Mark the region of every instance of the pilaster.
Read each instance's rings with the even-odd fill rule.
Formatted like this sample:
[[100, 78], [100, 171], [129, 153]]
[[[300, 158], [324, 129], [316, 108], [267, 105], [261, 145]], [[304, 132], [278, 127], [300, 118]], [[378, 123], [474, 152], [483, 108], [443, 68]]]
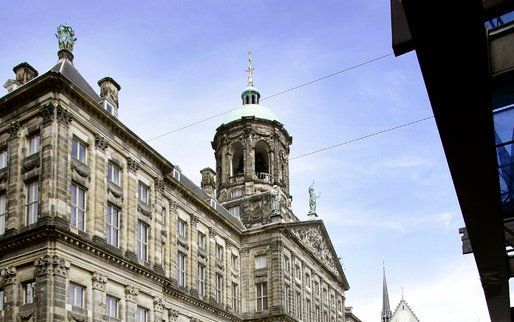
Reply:
[[17, 270], [13, 265], [8, 267], [4, 268], [0, 271], [0, 275], [4, 282], [3, 286], [4, 296], [4, 322], [16, 322], [15, 314], [15, 310], [16, 304], [18, 300], [18, 294], [16, 286], [17, 284]]
[[137, 307], [137, 297], [139, 293], [139, 289], [138, 289], [131, 285], [127, 285], [125, 288], [125, 296], [126, 310], [126, 314], [125, 321], [128, 322], [135, 322], [136, 313]]
[[8, 192], [8, 210], [6, 224], [6, 233], [11, 232], [9, 231], [16, 232], [24, 223], [25, 213], [24, 204], [25, 200], [22, 198], [23, 182], [21, 179], [21, 167], [22, 151], [20, 133], [19, 134], [20, 125], [18, 121], [15, 121], [10, 124], [9, 131], [10, 136], [8, 142], [9, 167], [8, 186], [7, 190]]
[[105, 288], [107, 281], [107, 277], [99, 272], [93, 272], [92, 277], [93, 301], [92, 313], [93, 317], [93, 322], [100, 322], [104, 321], [105, 307]]

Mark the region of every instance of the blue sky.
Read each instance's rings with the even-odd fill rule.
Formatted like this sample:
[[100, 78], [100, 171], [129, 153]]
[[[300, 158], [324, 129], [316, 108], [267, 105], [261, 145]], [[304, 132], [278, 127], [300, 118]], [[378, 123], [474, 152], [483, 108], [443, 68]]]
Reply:
[[[74, 28], [78, 39], [74, 51], [76, 67], [95, 89], [99, 78], [110, 75], [121, 84], [119, 118], [142, 138], [146, 139], [239, 106], [241, 92], [245, 85], [246, 52], [251, 49], [254, 55], [255, 83], [263, 97], [391, 52], [389, 1], [288, 0], [276, 1], [217, 1], [71, 1], [14, 1], [4, 4], [0, 16], [3, 27], [0, 36], [0, 82], [13, 77], [11, 68], [24, 60], [43, 73], [57, 61], [55, 31], [59, 24], [68, 23]], [[381, 261], [386, 258], [389, 287], [393, 308], [399, 302], [402, 284], [406, 299], [423, 322], [489, 321], [473, 257], [462, 255], [458, 229], [463, 223], [434, 120], [429, 120], [399, 130], [292, 161], [290, 167], [294, 212], [304, 220], [308, 209], [308, 186], [314, 179], [320, 196], [317, 213], [324, 219], [338, 253], [342, 258], [351, 287], [346, 301], [365, 322], [379, 321], [381, 305]], [[293, 137], [291, 157], [431, 115], [431, 110], [415, 55], [410, 53], [398, 58], [391, 57], [262, 102], [277, 114]], [[210, 143], [223, 116], [150, 142], [156, 149], [198, 183], [200, 179], [199, 170], [207, 166], [214, 168], [214, 158]]]

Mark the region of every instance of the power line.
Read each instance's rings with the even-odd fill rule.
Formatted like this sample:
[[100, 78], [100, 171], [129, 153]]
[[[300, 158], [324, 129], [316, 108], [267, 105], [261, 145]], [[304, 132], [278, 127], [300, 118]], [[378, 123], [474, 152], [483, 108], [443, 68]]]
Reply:
[[[382, 130], [370, 133], [366, 135], [352, 139], [336, 144], [328, 146], [303, 154], [290, 158], [288, 158], [289, 161], [299, 159], [305, 157], [345, 145], [356, 142], [371, 138], [375, 136], [389, 132], [406, 127], [434, 118], [433, 114], [432, 116], [425, 117]], [[201, 187], [186, 188], [183, 183], [179, 182], [184, 190], [184, 193], [192, 192], [197, 190], [201, 190]], [[187, 204], [178, 198], [175, 200], [181, 203], [185, 206], [189, 206]], [[125, 211], [127, 211], [138, 206], [136, 201], [136, 205], [126, 208]], [[82, 222], [87, 223], [97, 218], [93, 217]]]
[[[266, 97], [262, 98], [261, 101], [267, 100], [280, 95], [302, 88], [335, 76], [364, 66], [386, 58], [393, 55], [393, 53], [389, 53], [384, 55], [383, 55], [346, 68], [342, 70], [332, 73], [314, 80], [298, 85], [276, 93]], [[239, 106], [217, 114], [208, 117], [172, 130], [156, 136], [145, 141], [149, 142], [171, 134], [185, 129], [205, 122], [218, 117], [222, 116], [231, 112], [241, 107], [243, 105], [239, 105]]]
[[434, 118], [434, 115], [430, 116], [419, 119], [406, 123], [393, 127], [375, 132], [356, 138], [352, 139], [333, 145], [321, 148], [317, 150], [300, 155], [289, 159], [289, 160], [293, 160], [312, 155], [321, 152], [352, 143], [366, 139], [385, 133], [399, 129], [405, 127], [421, 122]]

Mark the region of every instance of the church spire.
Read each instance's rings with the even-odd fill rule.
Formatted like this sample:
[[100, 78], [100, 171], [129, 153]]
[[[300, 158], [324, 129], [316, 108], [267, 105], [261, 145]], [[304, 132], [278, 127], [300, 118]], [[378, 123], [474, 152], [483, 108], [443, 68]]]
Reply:
[[390, 303], [389, 298], [387, 286], [385, 271], [385, 261], [383, 258], [383, 304], [381, 316], [381, 321], [384, 322], [388, 322], [391, 320], [392, 314], [390, 307]]

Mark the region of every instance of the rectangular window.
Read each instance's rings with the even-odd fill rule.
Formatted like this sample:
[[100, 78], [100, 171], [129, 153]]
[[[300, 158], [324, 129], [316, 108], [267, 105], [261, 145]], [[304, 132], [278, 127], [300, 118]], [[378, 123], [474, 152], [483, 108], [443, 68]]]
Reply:
[[118, 208], [110, 204], [107, 205], [106, 224], [106, 239], [107, 243], [113, 246], [118, 247], [120, 223], [119, 212], [120, 212]]
[[219, 274], [216, 274], [215, 287], [215, 298], [217, 303], [222, 304], [223, 286], [223, 276]]
[[317, 296], [319, 297], [320, 295], [320, 287], [318, 281], [314, 281], [313, 284], [314, 291]]
[[105, 314], [107, 317], [118, 318], [118, 308], [119, 300], [116, 298], [110, 295], [106, 295], [106, 300], [105, 307], [106, 311]]
[[78, 307], [84, 307], [84, 294], [85, 289], [83, 286], [73, 283], [70, 282], [69, 286], [68, 295], [68, 304]]
[[290, 272], [290, 261], [289, 257], [285, 256], [284, 257], [284, 262], [283, 260], [284, 265], [283, 267], [284, 271], [289, 272]]
[[29, 225], [37, 222], [38, 216], [38, 210], [39, 192], [38, 181], [34, 181], [26, 184], [27, 199], [26, 210], [27, 216], [26, 221], [27, 225]]
[[172, 172], [172, 176], [177, 180], [180, 181], [181, 177], [181, 175], [180, 171], [175, 168], [174, 168]]
[[237, 271], [239, 269], [238, 260], [238, 256], [234, 254], [232, 254], [231, 257], [231, 263], [232, 269]]
[[4, 308], [4, 293], [3, 289], [0, 289], [0, 310], [1, 312]]
[[24, 284], [23, 285], [24, 300], [24, 304], [29, 304], [34, 303], [35, 297], [36, 288], [36, 284], [35, 281], [31, 281]]
[[137, 222], [137, 247], [136, 252], [138, 259], [143, 259], [141, 260], [147, 261], [148, 259], [148, 229], [149, 227], [145, 224], [141, 222]]
[[256, 283], [257, 305], [257, 310], [258, 312], [263, 311], [268, 309], [268, 300], [267, 287], [267, 283], [258, 283], [257, 285]]
[[308, 299], [306, 299], [305, 307], [306, 317], [306, 321], [311, 321], [311, 301]]
[[239, 289], [238, 284], [234, 283], [232, 283], [232, 307], [234, 311], [238, 312], [239, 310]]
[[184, 287], [186, 286], [186, 275], [185, 271], [186, 267], [186, 255], [180, 252], [177, 252], [177, 281], [179, 286]]
[[212, 198], [210, 198], [210, 206], [215, 209], [216, 209], [217, 205], [215, 200]]
[[106, 101], [105, 104], [105, 109], [111, 114], [113, 114], [114, 109], [112, 105], [113, 104], [111, 104]]
[[305, 273], [305, 277], [304, 282], [305, 282], [305, 286], [310, 288], [311, 286], [310, 276], [309, 273]]
[[120, 173], [120, 168], [115, 165], [112, 163], [108, 163], [108, 166], [107, 179], [111, 182], [119, 186], [121, 186]]
[[295, 278], [301, 281], [302, 275], [301, 269], [299, 265], [295, 265]]
[[138, 306], [137, 308], [136, 317], [136, 321], [139, 322], [148, 322], [149, 314], [149, 310], [145, 308]]
[[8, 154], [7, 150], [4, 150], [0, 152], [0, 169], [6, 168], [8, 165]]
[[206, 235], [200, 232], [198, 232], [198, 238], [197, 236], [198, 242], [198, 247], [203, 250], [207, 249], [206, 248]]
[[139, 199], [142, 203], [149, 204], [149, 187], [144, 184], [140, 182], [139, 181], [138, 191], [138, 195]]
[[81, 187], [73, 183], [71, 186], [71, 212], [70, 216], [71, 226], [79, 229], [84, 231], [85, 210], [86, 212], [85, 190]]
[[86, 156], [86, 152], [87, 148], [85, 144], [77, 139], [73, 138], [72, 141], [72, 146], [71, 155], [76, 159], [84, 163], [87, 163]]
[[296, 317], [299, 319], [301, 319], [302, 314], [302, 310], [301, 295], [298, 291], [296, 294], [295, 306], [296, 308]]
[[231, 196], [231, 198], [235, 198], [241, 196], [242, 196], [242, 190], [241, 188], [237, 188], [233, 190], [232, 190], [230, 194]]
[[186, 238], [187, 223], [183, 220], [182, 219], [178, 219], [177, 222], [177, 235], [183, 238]]
[[259, 269], [266, 268], [267, 266], [267, 256], [265, 255], [261, 255], [259, 256], [255, 256], [255, 269]]
[[0, 235], [3, 235], [5, 232], [6, 226], [7, 206], [7, 198], [5, 193], [1, 193], [3, 194], [0, 194]]
[[237, 206], [229, 208], [229, 213], [233, 216], [237, 218], [241, 217], [240, 216], [240, 206]]
[[203, 298], [205, 296], [206, 290], [205, 283], [206, 269], [204, 265], [198, 264], [198, 288], [199, 296]]
[[215, 251], [216, 259], [217, 259], [222, 261], [223, 259], [223, 248], [220, 244], [216, 244], [215, 250], [216, 252]]
[[29, 139], [29, 152], [28, 154], [29, 156], [37, 153], [40, 151], [40, 136], [38, 133], [37, 135], [31, 136]]

